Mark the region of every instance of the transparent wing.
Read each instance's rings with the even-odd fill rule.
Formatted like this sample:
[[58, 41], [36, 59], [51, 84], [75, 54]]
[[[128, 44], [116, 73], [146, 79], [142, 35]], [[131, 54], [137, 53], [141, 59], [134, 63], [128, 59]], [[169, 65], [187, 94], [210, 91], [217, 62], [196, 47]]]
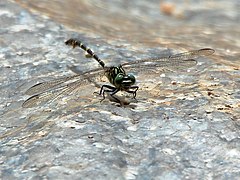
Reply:
[[196, 65], [197, 63], [197, 61], [193, 59], [202, 56], [208, 56], [214, 53], [214, 50], [210, 48], [205, 48], [203, 49], [195, 50], [177, 54], [169, 56], [169, 57], [158, 58], [150, 59], [139, 60], [132, 62], [123, 63], [122, 66], [127, 69], [142, 68], [153, 68], [151, 67], [170, 68], [189, 68]]
[[102, 72], [102, 68], [98, 68], [100, 69], [96, 69], [88, 71], [84, 73], [71, 76], [65, 77], [64, 77], [50, 81], [42, 82], [35, 85], [29, 88], [25, 93], [25, 94], [30, 95], [38, 94], [44, 92], [48, 90], [56, 87], [61, 85], [62, 84], [69, 82], [70, 80], [72, 81], [80, 79], [88, 79], [86, 78], [91, 77], [101, 73]]
[[129, 72], [132, 71], [146, 71], [153, 70], [150, 72], [155, 72], [156, 68], [157, 69], [161, 71], [170, 71], [174, 69], [186, 69], [195, 66], [197, 63], [197, 61], [193, 59], [187, 59], [189, 60], [181, 61], [163, 61], [158, 63], [144, 64], [138, 64], [125, 67], [124, 65], [124, 69], [128, 70]]
[[97, 76], [98, 76], [103, 73], [101, 69], [95, 69], [81, 74], [68, 77], [65, 77], [51, 81], [44, 82], [37, 84], [33, 86], [27, 90], [28, 96], [29, 94], [33, 95], [25, 101], [22, 105], [22, 107], [27, 108], [38, 106], [45, 103], [49, 102], [49, 103], [57, 99], [66, 95], [68, 95], [78, 90], [82, 86], [93, 82], [94, 84], [96, 83], [92, 80]]
[[49, 103], [65, 95], [69, 95], [69, 94], [74, 92], [75, 91], [82, 85], [83, 85], [82, 80], [78, 80], [78, 81], [66, 85], [49, 91], [38, 94], [35, 95], [26, 100], [22, 105], [22, 107], [27, 108], [29, 108], [41, 105], [42, 104]]

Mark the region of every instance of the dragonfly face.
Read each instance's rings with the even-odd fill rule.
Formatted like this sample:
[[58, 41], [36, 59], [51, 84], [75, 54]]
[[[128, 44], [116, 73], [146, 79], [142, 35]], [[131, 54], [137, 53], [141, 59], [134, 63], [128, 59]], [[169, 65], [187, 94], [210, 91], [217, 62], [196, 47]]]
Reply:
[[125, 70], [123, 69], [121, 65], [120, 65], [116, 67], [105, 67], [105, 75], [108, 79], [110, 83], [116, 87], [117, 89], [125, 91], [129, 89], [132, 85], [134, 85], [136, 81], [135, 77], [131, 74], [126, 74]]

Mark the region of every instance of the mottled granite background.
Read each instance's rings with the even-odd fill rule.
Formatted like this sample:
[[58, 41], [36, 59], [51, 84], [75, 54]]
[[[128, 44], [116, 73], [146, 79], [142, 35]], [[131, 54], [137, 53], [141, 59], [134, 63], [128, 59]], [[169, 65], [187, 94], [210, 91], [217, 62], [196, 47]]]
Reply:
[[[240, 51], [240, 1], [167, 1], [169, 2], [154, 0], [149, 1], [125, 0], [102, 1], [97, 0], [87, 1], [66, 0], [62, 1], [49, 1], [23, 0], [9, 1], [0, 1], [0, 84], [1, 88], [0, 95], [0, 179], [142, 179], [240, 179]], [[108, 99], [100, 103], [101, 98], [92, 93], [100, 89], [91, 84], [80, 87], [79, 91], [49, 104], [30, 109], [22, 108], [22, 104], [29, 96], [24, 95], [25, 91], [37, 82], [74, 74], [74, 72], [82, 72], [99, 67], [95, 61], [85, 58], [82, 52], [65, 46], [64, 41], [71, 37], [79, 38], [94, 50], [106, 64], [117, 64], [150, 57], [164, 56], [183, 51], [208, 47], [215, 49], [215, 54], [209, 57], [199, 58], [197, 66], [185, 71], [163, 72], [140, 72], [136, 74], [137, 83], [140, 87], [137, 97], [138, 102], [133, 102], [127, 106], [121, 107]]]

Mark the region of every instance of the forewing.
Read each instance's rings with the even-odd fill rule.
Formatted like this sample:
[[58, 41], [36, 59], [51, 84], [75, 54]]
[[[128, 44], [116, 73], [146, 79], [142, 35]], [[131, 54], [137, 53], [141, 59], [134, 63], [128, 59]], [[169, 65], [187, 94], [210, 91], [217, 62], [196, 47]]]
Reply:
[[177, 54], [166, 57], [156, 58], [150, 59], [138, 60], [133, 62], [123, 63], [122, 66], [126, 69], [137, 71], [137, 69], [148, 69], [155, 68], [162, 69], [162, 71], [172, 69], [184, 69], [192, 67], [196, 65], [197, 63], [198, 62], [192, 58], [197, 58], [201, 56], [206, 56], [210, 55], [214, 53], [214, 50], [209, 48], [205, 48], [203, 49], [195, 50]]
[[63, 84], [68, 83], [70, 81], [77, 81], [79, 79], [87, 79], [88, 76], [92, 76], [101, 72], [102, 72], [102, 69], [93, 69], [95, 70], [91, 70], [84, 73], [71, 76], [66, 77], [62, 77], [58, 79], [53, 80], [39, 83], [29, 88], [24, 94], [31, 95], [42, 93], [54, 88], [62, 85]]
[[[84, 73], [80, 75], [77, 75], [63, 78], [52, 81], [51, 81], [40, 83], [36, 85], [29, 89], [33, 92], [35, 91], [35, 95], [32, 96], [28, 99], [22, 104], [23, 107], [28, 108], [38, 106], [47, 103], [49, 103], [59, 98], [70, 94], [76, 91], [80, 88], [87, 84], [95, 82], [92, 80], [101, 74], [102, 74], [102, 71], [89, 71], [86, 73]], [[47, 85], [47, 88], [44, 86]], [[40, 92], [40, 90], [42, 91], [44, 92]], [[74, 80], [72, 81], [69, 80]]]

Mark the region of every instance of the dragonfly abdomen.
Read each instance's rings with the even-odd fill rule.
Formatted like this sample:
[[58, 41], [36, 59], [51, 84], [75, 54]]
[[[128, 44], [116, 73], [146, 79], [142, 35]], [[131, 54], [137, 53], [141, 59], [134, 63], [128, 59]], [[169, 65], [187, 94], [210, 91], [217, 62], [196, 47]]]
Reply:
[[65, 44], [73, 47], [74, 49], [77, 45], [78, 46], [85, 51], [93, 58], [97, 61], [98, 61], [99, 64], [103, 67], [105, 66], [104, 62], [89, 48], [80, 41], [76, 39], [70, 39], [66, 41]]

